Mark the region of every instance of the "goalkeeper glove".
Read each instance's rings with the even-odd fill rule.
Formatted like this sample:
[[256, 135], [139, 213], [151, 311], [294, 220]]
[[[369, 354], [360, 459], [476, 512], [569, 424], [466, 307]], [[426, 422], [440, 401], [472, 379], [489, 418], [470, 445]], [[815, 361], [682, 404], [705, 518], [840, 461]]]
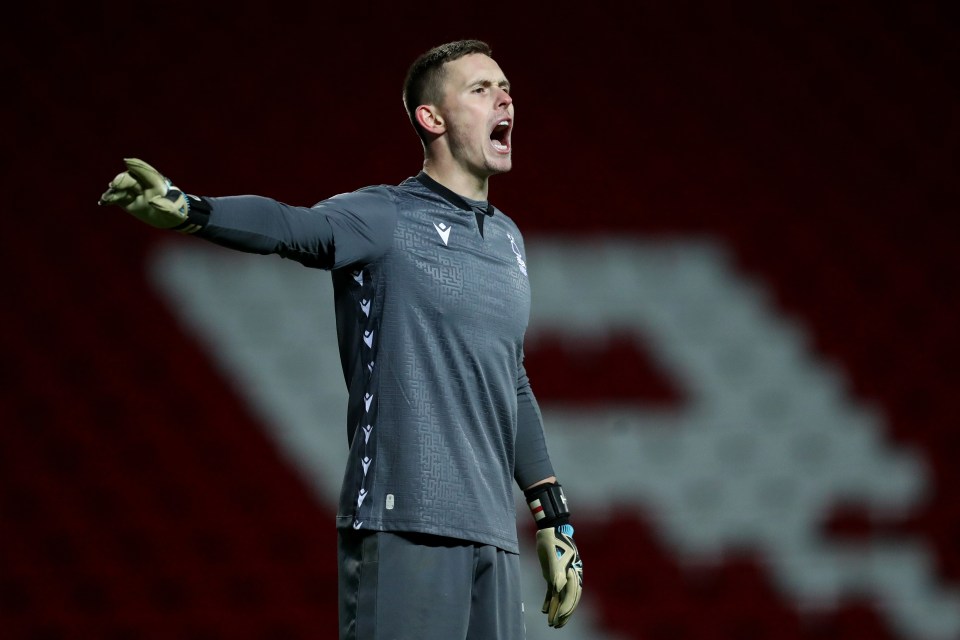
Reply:
[[[114, 204], [119, 206], [138, 219], [156, 228], [168, 229], [177, 227], [187, 222], [189, 211], [188, 197], [150, 165], [136, 158], [128, 158], [124, 160], [127, 170], [119, 174], [109, 183], [107, 191], [102, 195], [99, 201], [100, 205]], [[182, 229], [189, 232], [197, 229]]]
[[583, 568], [577, 547], [573, 540], [574, 528], [568, 523], [570, 514], [567, 506], [566, 499], [559, 484], [544, 484], [529, 489], [524, 493], [529, 506], [540, 528], [537, 532], [537, 551], [544, 578], [547, 583], [546, 595], [541, 612], [547, 614], [548, 626], [559, 628], [565, 625], [579, 603], [582, 594]]
[[537, 530], [537, 550], [544, 577], [547, 582], [547, 591], [542, 610], [548, 617], [549, 626], [559, 628], [564, 626], [580, 601], [582, 592], [583, 566], [576, 546], [573, 540], [574, 529], [570, 524]]

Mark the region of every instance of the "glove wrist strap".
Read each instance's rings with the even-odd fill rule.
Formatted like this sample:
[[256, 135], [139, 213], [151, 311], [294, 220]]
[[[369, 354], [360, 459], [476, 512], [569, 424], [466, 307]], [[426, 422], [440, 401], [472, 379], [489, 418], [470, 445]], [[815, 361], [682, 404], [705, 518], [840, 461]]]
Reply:
[[567, 505], [567, 500], [559, 483], [537, 485], [524, 492], [527, 503], [536, 522], [538, 529], [542, 529], [564, 525], [569, 523], [570, 512]]
[[208, 222], [212, 208], [209, 202], [204, 198], [183, 193], [183, 197], [187, 204], [187, 216], [185, 221], [173, 228], [174, 230], [182, 233], [193, 234], [205, 227]]

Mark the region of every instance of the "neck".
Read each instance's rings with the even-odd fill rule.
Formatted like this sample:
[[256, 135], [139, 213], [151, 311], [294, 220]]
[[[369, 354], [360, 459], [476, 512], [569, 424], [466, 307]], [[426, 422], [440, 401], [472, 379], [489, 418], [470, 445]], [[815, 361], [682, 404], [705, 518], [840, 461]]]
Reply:
[[439, 183], [462, 197], [474, 200], [488, 200], [488, 177], [475, 175], [464, 170], [453, 162], [440, 162], [436, 158], [426, 157], [423, 166], [424, 172]]

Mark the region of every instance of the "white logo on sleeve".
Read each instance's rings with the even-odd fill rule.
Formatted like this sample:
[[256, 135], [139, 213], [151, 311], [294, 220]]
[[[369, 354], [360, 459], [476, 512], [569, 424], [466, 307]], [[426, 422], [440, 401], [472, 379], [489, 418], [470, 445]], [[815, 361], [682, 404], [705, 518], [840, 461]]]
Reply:
[[369, 316], [370, 310], [371, 300], [361, 300], [360, 303], [361, 309], [366, 316]]
[[450, 226], [442, 222], [438, 224], [434, 222], [434, 226], [441, 238], [445, 246], [448, 244], [451, 228]]
[[373, 338], [373, 330], [365, 330], [363, 335], [363, 339], [364, 343], [369, 347], [367, 348], [372, 348]]

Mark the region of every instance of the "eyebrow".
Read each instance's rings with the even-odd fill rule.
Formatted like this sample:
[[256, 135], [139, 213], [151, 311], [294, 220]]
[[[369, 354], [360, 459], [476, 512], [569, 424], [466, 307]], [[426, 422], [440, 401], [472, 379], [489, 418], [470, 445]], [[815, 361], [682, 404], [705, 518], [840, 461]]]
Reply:
[[505, 78], [501, 80], [496, 82], [489, 79], [483, 79], [477, 80], [469, 84], [468, 88], [479, 86], [489, 87], [495, 84], [500, 87], [508, 91], [511, 87], [510, 81]]

